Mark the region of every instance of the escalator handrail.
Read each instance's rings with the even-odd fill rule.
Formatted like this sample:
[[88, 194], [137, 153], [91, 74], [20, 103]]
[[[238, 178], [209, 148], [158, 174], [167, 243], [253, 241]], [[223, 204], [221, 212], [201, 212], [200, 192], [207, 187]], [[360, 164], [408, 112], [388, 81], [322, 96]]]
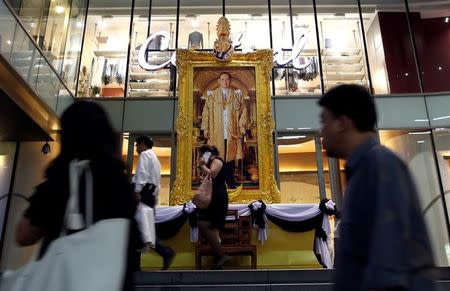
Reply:
[[35, 47], [41, 55], [41, 57], [45, 60], [47, 64], [55, 74], [68, 93], [73, 99], [75, 102], [75, 98], [71, 91], [72, 90], [69, 90], [66, 84], [62, 79], [60, 75], [48, 59], [44, 53], [34, 39], [29, 33], [26, 29], [19, 17], [16, 14], [13, 9], [10, 5], [6, 0], [2, 0], [3, 2], [17, 22], [23, 30], [28, 37], [31, 42], [33, 43]]

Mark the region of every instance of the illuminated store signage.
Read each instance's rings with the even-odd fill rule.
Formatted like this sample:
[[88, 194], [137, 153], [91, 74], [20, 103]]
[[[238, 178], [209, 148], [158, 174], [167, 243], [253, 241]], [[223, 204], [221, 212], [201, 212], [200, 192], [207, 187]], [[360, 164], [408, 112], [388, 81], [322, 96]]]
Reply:
[[295, 42], [290, 57], [286, 59], [283, 58], [282, 49], [280, 49], [274, 53], [274, 62], [279, 66], [284, 66], [292, 62], [293, 67], [296, 69], [303, 69], [309, 66], [311, 62], [310, 60], [304, 64], [300, 64], [300, 59], [297, 57], [300, 55], [304, 48], [307, 42], [307, 38], [303, 33]]
[[164, 31], [160, 31], [152, 34], [145, 40], [140, 49], [138, 55], [138, 62], [140, 66], [144, 69], [152, 71], [161, 69], [165, 67], [171, 63], [176, 67], [176, 55], [174, 52], [171, 57], [168, 61], [158, 65], [151, 65], [147, 63], [145, 56], [148, 46], [152, 40], [160, 36], [162, 37], [161, 40], [160, 51], [168, 50], [169, 46], [170, 37], [169, 32]]
[[[160, 51], [164, 51], [168, 49], [169, 45], [170, 37], [169, 32], [164, 31], [160, 31], [152, 34], [145, 40], [140, 49], [138, 55], [138, 63], [142, 68], [150, 71], [159, 70], [171, 64], [176, 67], [176, 53], [174, 52], [170, 58], [165, 62], [155, 65], [150, 65], [146, 60], [146, 54], [147, 48], [151, 41], [158, 37], [162, 38], [161, 39]], [[305, 46], [307, 41], [307, 37], [303, 34], [296, 40], [292, 49], [291, 57], [284, 59], [282, 49], [274, 52], [274, 62], [279, 66], [284, 66], [292, 62], [293, 67], [296, 69], [302, 69], [307, 67], [310, 65], [310, 61], [303, 64], [301, 63], [298, 57], [301, 53]], [[233, 46], [233, 49], [239, 47], [241, 44], [240, 40], [243, 35], [241, 31], [234, 37], [232, 42]], [[250, 52], [254, 50], [245, 50], [245, 52]]]

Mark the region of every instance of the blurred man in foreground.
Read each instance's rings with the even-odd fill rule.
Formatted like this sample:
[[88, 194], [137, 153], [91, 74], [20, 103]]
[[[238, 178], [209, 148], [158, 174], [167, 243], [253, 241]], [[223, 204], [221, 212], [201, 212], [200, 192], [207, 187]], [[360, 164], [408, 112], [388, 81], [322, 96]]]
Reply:
[[336, 267], [334, 290], [348, 291], [373, 290], [434, 290], [434, 283], [430, 272], [434, 265], [432, 252], [417, 194], [410, 172], [403, 161], [387, 148], [379, 144], [375, 130], [377, 118], [373, 97], [362, 87], [354, 85], [342, 85], [329, 90], [318, 102], [322, 108], [321, 117], [321, 132], [323, 136], [323, 145], [327, 152], [328, 156], [347, 160], [345, 171], [347, 180], [340, 229], [340, 240], [337, 247], [335, 267]]

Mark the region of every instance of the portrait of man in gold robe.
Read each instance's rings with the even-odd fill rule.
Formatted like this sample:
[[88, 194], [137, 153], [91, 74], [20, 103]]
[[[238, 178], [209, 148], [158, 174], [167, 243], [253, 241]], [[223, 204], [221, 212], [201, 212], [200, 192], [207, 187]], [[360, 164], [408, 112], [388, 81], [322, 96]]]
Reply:
[[254, 120], [256, 106], [256, 101], [254, 87], [255, 83], [254, 76], [254, 70], [238, 70], [234, 69], [229, 71], [225, 70], [214, 72], [214, 79], [212, 76], [207, 86], [199, 93], [202, 105], [198, 106], [198, 113], [200, 129], [202, 133], [203, 143], [216, 146], [225, 162], [225, 175], [228, 188], [232, 189], [242, 184], [248, 183], [247, 185], [257, 182], [257, 174], [252, 176], [251, 172], [257, 170], [256, 145], [256, 120]]

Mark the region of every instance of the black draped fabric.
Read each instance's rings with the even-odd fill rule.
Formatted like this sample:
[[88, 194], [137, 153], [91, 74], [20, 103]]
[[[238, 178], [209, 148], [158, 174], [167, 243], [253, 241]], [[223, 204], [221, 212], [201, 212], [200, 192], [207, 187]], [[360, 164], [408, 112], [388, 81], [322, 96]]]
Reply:
[[249, 204], [248, 207], [249, 208], [251, 213], [252, 225], [257, 225], [260, 229], [264, 229], [265, 227], [265, 223], [264, 216], [266, 208], [266, 204], [261, 200], [257, 201], [261, 203], [261, 207], [255, 210], [253, 207], [253, 203]]
[[323, 217], [323, 213], [320, 214], [312, 218], [306, 220], [300, 221], [290, 221], [284, 220], [274, 216], [272, 216], [266, 213], [267, 218], [272, 222], [284, 230], [291, 232], [304, 232], [316, 229], [321, 229], [322, 225]]
[[184, 213], [180, 216], [172, 220], [160, 223], [156, 223], [155, 225], [156, 235], [163, 240], [171, 238], [176, 235], [185, 223], [188, 218], [188, 214], [184, 212], [182, 212]]

